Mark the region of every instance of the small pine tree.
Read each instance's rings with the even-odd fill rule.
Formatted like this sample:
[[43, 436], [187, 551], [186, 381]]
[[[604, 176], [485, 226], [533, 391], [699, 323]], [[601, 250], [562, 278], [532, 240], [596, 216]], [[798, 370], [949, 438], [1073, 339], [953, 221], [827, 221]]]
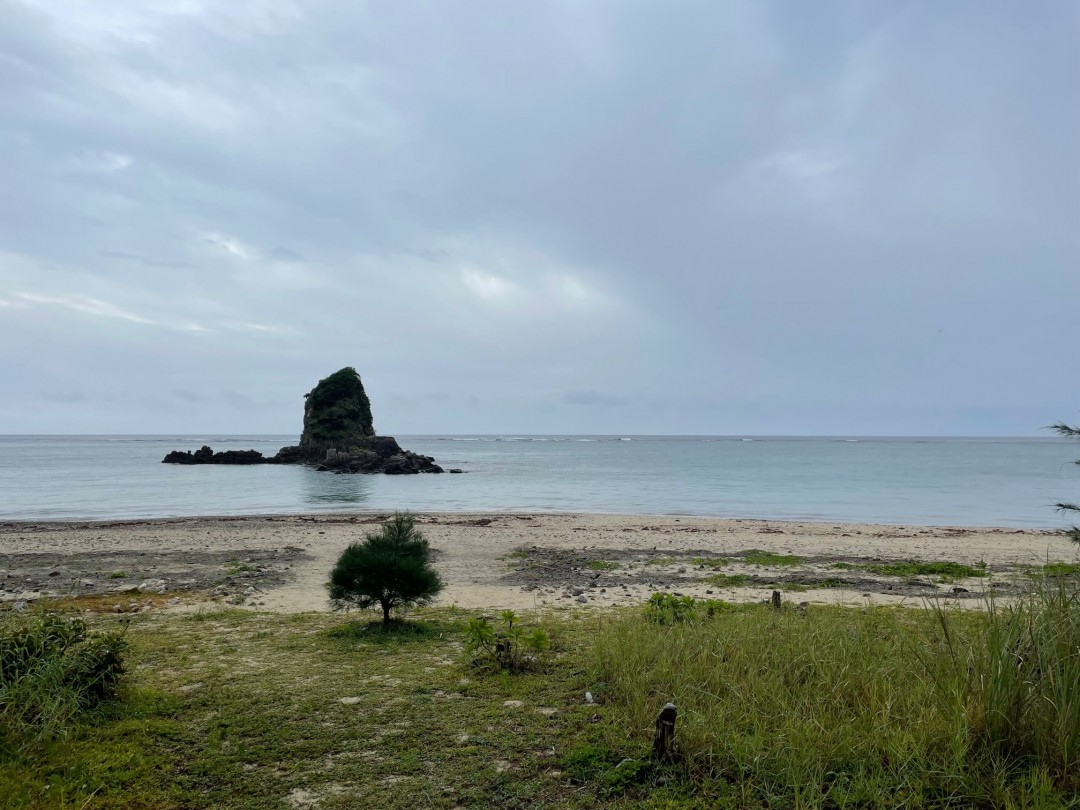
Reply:
[[348, 545], [331, 572], [328, 585], [330, 598], [337, 608], [356, 606], [363, 609], [378, 605], [382, 608], [384, 629], [389, 626], [391, 610], [397, 606], [428, 603], [442, 590], [443, 584], [438, 574], [429, 565], [429, 544], [415, 526], [414, 516], [397, 512], [378, 532], [367, 534], [363, 542]]
[[[1049, 427], [1063, 437], [1074, 438], [1080, 438], [1080, 427], [1075, 427], [1067, 425], [1063, 423], [1059, 423]], [[1064, 502], [1060, 502], [1055, 505], [1060, 512], [1075, 512], [1080, 513], [1080, 503]], [[1080, 544], [1080, 526], [1073, 525], [1069, 531], [1069, 535], [1074, 543]], [[1074, 463], [1080, 464], [1080, 459]]]

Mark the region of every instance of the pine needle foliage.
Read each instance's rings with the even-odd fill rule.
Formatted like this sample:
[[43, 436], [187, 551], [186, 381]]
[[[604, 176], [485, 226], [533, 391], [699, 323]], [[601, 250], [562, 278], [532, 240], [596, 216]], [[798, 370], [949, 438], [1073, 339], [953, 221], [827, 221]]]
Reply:
[[347, 547], [330, 573], [329, 590], [330, 599], [337, 609], [346, 609], [353, 606], [363, 609], [379, 606], [383, 611], [383, 628], [390, 628], [390, 611], [401, 606], [428, 604], [444, 587], [438, 574], [429, 564], [430, 549], [427, 541], [416, 527], [414, 517], [407, 513], [397, 513], [376, 532], [367, 534], [364, 541]]
[[[1059, 423], [1052, 425], [1048, 428], [1054, 431], [1059, 435], [1068, 438], [1080, 439], [1080, 427], [1070, 426], [1064, 423]], [[1068, 513], [1080, 513], [1080, 503], [1074, 502], [1059, 502], [1054, 504], [1059, 512]], [[1068, 532], [1071, 540], [1075, 543], [1080, 544], [1080, 526], [1072, 525]], [[1074, 463], [1080, 464], [1080, 459]]]

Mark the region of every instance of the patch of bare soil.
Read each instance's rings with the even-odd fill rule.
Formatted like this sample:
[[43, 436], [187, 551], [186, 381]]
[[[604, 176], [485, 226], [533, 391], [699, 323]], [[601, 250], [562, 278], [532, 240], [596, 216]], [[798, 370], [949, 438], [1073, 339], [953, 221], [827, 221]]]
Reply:
[[281, 549], [240, 549], [224, 551], [191, 551], [103, 550], [60, 554], [47, 552], [0, 554], [0, 601], [23, 601], [49, 597], [94, 596], [115, 594], [192, 592], [210, 594], [239, 602], [292, 581], [295, 566], [309, 559], [310, 555], [300, 548], [288, 546]]
[[756, 553], [754, 549], [721, 553], [705, 549], [653, 550], [607, 548], [591, 551], [533, 546], [519, 548], [508, 557], [510, 569], [502, 578], [503, 583], [530, 591], [542, 591], [589, 597], [599, 591], [617, 593], [621, 590], [691, 592], [711, 594], [721, 589], [773, 589], [797, 591], [832, 589], [900, 597], [923, 597], [946, 596], [959, 599], [984, 598], [986, 586], [1000, 593], [1019, 593], [1020, 587], [1012, 577], [994, 581], [981, 577], [961, 581], [935, 576], [891, 576], [871, 573], [863, 569], [884, 562], [880, 557], [820, 556], [801, 558], [797, 564], [779, 566], [750, 564], [745, 558]]

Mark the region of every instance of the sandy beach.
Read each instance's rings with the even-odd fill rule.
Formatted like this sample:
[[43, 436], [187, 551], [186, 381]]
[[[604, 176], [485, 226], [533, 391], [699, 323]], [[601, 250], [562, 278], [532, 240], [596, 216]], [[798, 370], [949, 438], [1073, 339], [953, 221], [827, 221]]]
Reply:
[[[1022, 590], [1026, 571], [1049, 562], [1076, 562], [1077, 551], [1062, 533], [1044, 530], [901, 526], [642, 516], [483, 513], [479, 514], [420, 514], [416, 519], [435, 552], [434, 561], [447, 585], [438, 603], [474, 609], [572, 607], [634, 604], [657, 591], [741, 601], [767, 598], [775, 588], [794, 601], [852, 604], [917, 602], [937, 596], [976, 603], [989, 587], [1004, 595]], [[183, 595], [185, 604], [203, 598], [279, 612], [328, 610], [324, 581], [341, 550], [381, 524], [387, 514], [354, 514], [172, 519], [90, 523], [0, 523], [0, 601], [7, 604], [59, 595], [102, 596], [122, 606], [144, 606], [143, 596]], [[952, 562], [973, 566], [988, 576], [966, 577], [905, 576], [880, 573], [882, 564], [901, 561]]]

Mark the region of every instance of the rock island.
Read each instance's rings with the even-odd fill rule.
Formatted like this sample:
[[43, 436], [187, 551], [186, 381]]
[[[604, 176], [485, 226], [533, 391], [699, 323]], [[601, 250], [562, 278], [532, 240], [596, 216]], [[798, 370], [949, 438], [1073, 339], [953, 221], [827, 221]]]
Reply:
[[256, 450], [215, 452], [207, 445], [195, 451], [172, 451], [163, 459], [163, 463], [191, 465], [203, 464], [249, 465], [254, 464], [303, 464], [338, 473], [374, 473], [397, 474], [442, 473], [443, 469], [431, 457], [403, 450], [393, 437], [376, 435], [369, 401], [359, 375], [353, 367], [346, 367], [321, 380], [306, 396], [300, 444], [281, 448], [274, 456], [268, 458]]

